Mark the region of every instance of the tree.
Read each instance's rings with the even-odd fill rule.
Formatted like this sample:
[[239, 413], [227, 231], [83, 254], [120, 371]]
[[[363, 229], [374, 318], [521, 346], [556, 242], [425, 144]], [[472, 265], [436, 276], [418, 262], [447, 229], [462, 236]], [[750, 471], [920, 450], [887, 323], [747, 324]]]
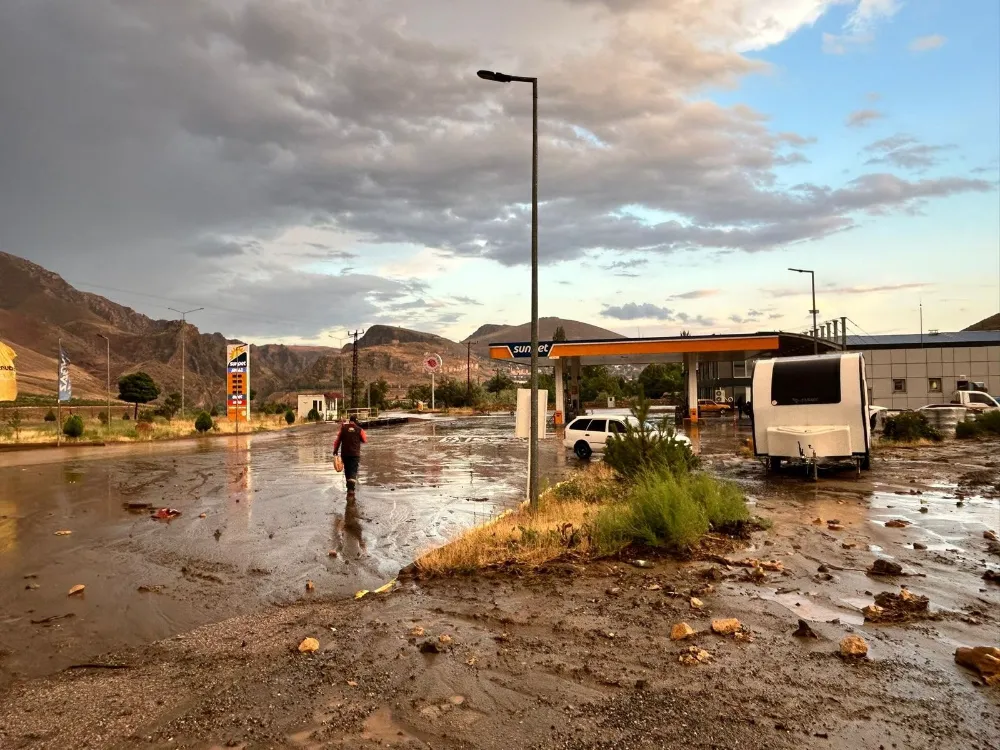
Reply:
[[646, 398], [661, 398], [664, 393], [676, 394], [683, 390], [683, 374], [682, 367], [678, 364], [668, 364], [654, 363], [647, 366], [640, 374], [638, 379], [642, 391]]
[[552, 337], [552, 342], [563, 342], [567, 341], [567, 337], [563, 326], [559, 325], [555, 330]]
[[296, 421], [296, 417], [294, 412], [290, 409], [285, 412], [285, 418], [286, 424], [291, 425]]
[[110, 420], [110, 413], [106, 410], [102, 410], [98, 415], [98, 419], [101, 424], [106, 426]]
[[57, 417], [54, 410], [49, 409], [47, 413], [45, 414], [44, 419], [45, 422], [53, 422], [57, 421]]
[[424, 385], [415, 385], [410, 387], [407, 392], [407, 398], [413, 402], [420, 401], [427, 403], [429, 403], [431, 399], [431, 388], [429, 384]]
[[85, 426], [81, 417], [77, 415], [71, 415], [65, 422], [63, 429], [63, 433], [70, 438], [78, 438], [83, 435]]
[[19, 411], [15, 409], [9, 416], [7, 419], [8, 428], [15, 434], [15, 440], [19, 442], [20, 438], [20, 430], [22, 422], [22, 419]]
[[376, 408], [382, 409], [388, 405], [388, 394], [390, 386], [384, 378], [380, 379], [370, 384], [370, 391], [371, 405]]
[[149, 375], [142, 371], [122, 376], [118, 381], [119, 391], [119, 400], [134, 404], [134, 416], [138, 418], [138, 405], [149, 403], [159, 397], [160, 389]]
[[200, 433], [205, 433], [212, 429], [213, 425], [213, 420], [209, 413], [201, 411], [195, 421], [194, 424], [195, 429]]
[[156, 412], [170, 421], [180, 409], [181, 405], [181, 396], [179, 392], [175, 392], [170, 394], [165, 398], [163, 403]]
[[314, 408], [311, 408], [307, 415], [307, 420], [311, 422], [319, 422], [321, 418], [320, 414], [318, 410]]
[[486, 390], [490, 393], [496, 394], [515, 388], [515, 383], [509, 376], [504, 373], [497, 371], [495, 375], [486, 384]]

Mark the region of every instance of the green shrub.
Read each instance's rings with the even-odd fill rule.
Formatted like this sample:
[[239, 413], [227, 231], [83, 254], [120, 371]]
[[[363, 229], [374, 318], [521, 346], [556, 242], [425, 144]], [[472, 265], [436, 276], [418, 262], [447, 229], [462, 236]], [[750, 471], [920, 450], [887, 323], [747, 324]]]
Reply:
[[650, 402], [642, 395], [631, 409], [632, 415], [638, 422], [638, 426], [626, 421], [626, 433], [610, 436], [605, 444], [604, 462], [624, 478], [630, 479], [646, 471], [664, 470], [675, 473], [685, 473], [698, 465], [698, 460], [687, 444], [673, 439], [674, 431], [666, 417], [655, 427], [648, 418]]
[[102, 410], [98, 415], [98, 419], [102, 425], [107, 425], [109, 422], [109, 414], [106, 410]]
[[83, 420], [79, 415], [71, 415], [65, 422], [63, 428], [63, 433], [70, 438], [78, 438], [82, 436], [85, 428]]
[[884, 439], [899, 442], [911, 442], [923, 439], [938, 441], [942, 440], [941, 434], [930, 424], [923, 413], [916, 411], [908, 411], [886, 418], [883, 434]]
[[307, 420], [311, 422], [316, 422], [320, 421], [321, 417], [317, 409], [313, 408], [308, 412], [307, 416]]
[[131, 417], [130, 413], [126, 411], [126, 412], [123, 413], [122, 420], [124, 421], [128, 421], [132, 418]]
[[684, 472], [676, 473], [662, 467], [659, 471], [645, 471], [635, 479], [625, 500], [603, 508], [594, 518], [588, 529], [593, 543], [601, 554], [614, 554], [632, 545], [663, 548], [676, 551], [691, 548], [708, 530], [730, 528], [748, 519], [749, 515], [741, 493], [735, 485], [719, 481], [705, 474]]
[[151, 410], [142, 410], [138, 415], [137, 422], [145, 424], [151, 424], [155, 422], [155, 413]]
[[45, 414], [44, 419], [45, 422], [57, 422], [57, 417], [53, 409], [49, 409], [49, 411]]
[[288, 425], [294, 424], [296, 417], [294, 412], [290, 409], [285, 412], [285, 420]]
[[556, 499], [565, 501], [574, 500], [595, 504], [606, 503], [621, 498], [626, 492], [625, 486], [617, 476], [605, 466], [599, 463], [588, 466], [585, 470], [575, 472], [566, 480], [553, 487], [552, 493]]
[[209, 412], [209, 417], [215, 418], [220, 415], [220, 410], [217, 405], [213, 404]]
[[209, 412], [201, 411], [194, 422], [195, 429], [200, 433], [205, 433], [212, 429], [214, 422]]
[[1000, 436], [1000, 411], [991, 411], [982, 413], [971, 419], [967, 419], [959, 422], [956, 427], [956, 437], [963, 439], [970, 439], [988, 436]]

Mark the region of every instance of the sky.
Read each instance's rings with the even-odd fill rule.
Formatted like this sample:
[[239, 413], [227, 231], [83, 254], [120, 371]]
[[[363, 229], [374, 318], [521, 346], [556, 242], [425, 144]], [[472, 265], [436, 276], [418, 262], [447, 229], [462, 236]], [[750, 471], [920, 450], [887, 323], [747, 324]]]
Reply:
[[810, 278], [787, 268], [814, 269], [820, 322], [847, 316], [853, 333], [917, 332], [922, 304], [924, 329], [958, 330], [1000, 310], [1000, 2], [985, 0], [455, 0], [87, 0], [7, 0], [0, 11], [0, 249], [39, 263], [74, 284], [158, 318], [175, 317], [167, 308], [206, 308], [189, 319], [201, 329], [257, 342], [326, 343], [375, 324], [399, 325], [462, 339], [484, 323], [521, 324], [530, 316], [531, 86], [483, 81], [475, 73], [482, 68], [538, 78], [540, 315], [579, 319], [631, 336], [808, 329]]

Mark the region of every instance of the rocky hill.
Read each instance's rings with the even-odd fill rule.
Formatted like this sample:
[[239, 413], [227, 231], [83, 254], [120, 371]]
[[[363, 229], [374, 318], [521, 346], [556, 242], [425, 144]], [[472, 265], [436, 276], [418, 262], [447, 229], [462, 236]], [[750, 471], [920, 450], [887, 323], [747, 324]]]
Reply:
[[998, 313], [982, 320], [968, 327], [963, 330], [970, 331], [1000, 331], [1000, 313]]

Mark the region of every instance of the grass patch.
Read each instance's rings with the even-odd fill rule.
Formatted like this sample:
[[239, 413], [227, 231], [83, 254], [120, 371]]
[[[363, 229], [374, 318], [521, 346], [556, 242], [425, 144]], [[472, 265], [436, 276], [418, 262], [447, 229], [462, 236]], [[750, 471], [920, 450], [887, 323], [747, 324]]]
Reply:
[[674, 474], [661, 471], [645, 473], [636, 480], [625, 500], [601, 509], [590, 525], [589, 532], [594, 548], [602, 555], [616, 554], [631, 546], [653, 547], [674, 551], [690, 549], [710, 530], [724, 531], [750, 519], [742, 494], [736, 486], [701, 473], [686, 473]]
[[486, 524], [466, 531], [454, 540], [419, 557], [414, 565], [424, 575], [464, 574], [503, 566], [534, 567], [570, 554], [586, 559], [617, 555], [631, 547], [679, 552], [693, 548], [708, 531], [741, 534], [750, 518], [742, 492], [735, 485], [699, 472], [646, 471], [633, 482], [625, 484], [608, 466], [594, 465], [548, 491], [540, 498], [539, 511], [533, 514], [526, 503]]
[[908, 411], [886, 418], [883, 433], [883, 439], [889, 441], [910, 443], [925, 440], [936, 442], [942, 441], [942, 437], [939, 431], [929, 423], [925, 415], [915, 411]]
[[956, 426], [956, 437], [963, 439], [972, 439], [984, 437], [1000, 437], [1000, 411], [990, 411], [978, 415], [972, 419], [960, 421]]

